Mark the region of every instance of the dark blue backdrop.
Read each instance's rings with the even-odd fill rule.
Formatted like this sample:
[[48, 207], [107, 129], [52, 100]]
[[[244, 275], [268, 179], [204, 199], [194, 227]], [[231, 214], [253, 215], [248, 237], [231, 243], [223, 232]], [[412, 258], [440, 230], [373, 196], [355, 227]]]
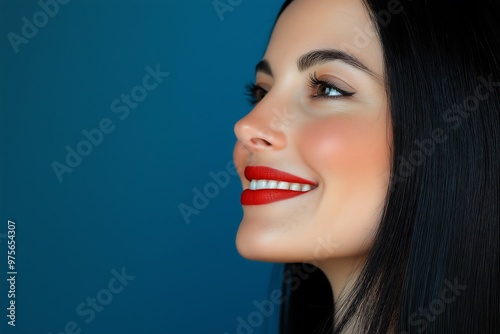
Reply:
[[[0, 8], [0, 255], [0, 333], [238, 333], [261, 333], [273, 328], [270, 320], [278, 313], [265, 314], [260, 325], [255, 302], [268, 298], [272, 264], [247, 261], [239, 256], [233, 244], [242, 213], [239, 203], [240, 185], [238, 178], [230, 173], [235, 122], [250, 110], [243, 93], [245, 83], [253, 80], [254, 65], [262, 55], [281, 1], [229, 0], [162, 1], [46, 0], [37, 1], [1, 0]], [[10, 239], [14, 254], [15, 287], [8, 282], [8, 243]], [[15, 302], [15, 327], [8, 325], [9, 304]], [[8, 234], [8, 220], [15, 222], [15, 238]]]

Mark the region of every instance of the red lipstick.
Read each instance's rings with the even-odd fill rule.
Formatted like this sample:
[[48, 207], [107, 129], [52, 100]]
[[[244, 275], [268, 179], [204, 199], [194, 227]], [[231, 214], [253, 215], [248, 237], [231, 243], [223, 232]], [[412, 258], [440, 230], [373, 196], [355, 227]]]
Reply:
[[[267, 181], [265, 189], [258, 189], [254, 190], [250, 189], [246, 189], [242, 192], [240, 200], [242, 205], [259, 205], [272, 203], [277, 201], [289, 199], [306, 193], [315, 188], [316, 186], [315, 182], [301, 178], [292, 174], [268, 167], [258, 166], [246, 166], [244, 173], [247, 180], [257, 183], [256, 180], [263, 180], [272, 181], [272, 186]], [[294, 190], [290, 189], [291, 185]], [[269, 189], [268, 187], [272, 187], [273, 189]], [[276, 189], [278, 188], [285, 188], [283, 189]]]

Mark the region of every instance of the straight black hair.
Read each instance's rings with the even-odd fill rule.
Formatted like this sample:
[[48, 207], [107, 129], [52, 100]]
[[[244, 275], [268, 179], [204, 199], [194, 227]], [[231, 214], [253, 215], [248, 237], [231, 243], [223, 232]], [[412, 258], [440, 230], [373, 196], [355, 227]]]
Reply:
[[[393, 135], [391, 176], [384, 209], [373, 247], [354, 288], [340, 311], [340, 305], [332, 300], [329, 284], [320, 270], [310, 270], [306, 279], [290, 268], [303, 264], [285, 263], [282, 288], [285, 301], [281, 308], [280, 329], [281, 334], [333, 332], [340, 333], [355, 322], [358, 333], [498, 333], [500, 329], [499, 253], [500, 195], [500, 27], [500, 5], [493, 0], [473, 3], [463, 1], [387, 0], [366, 0], [365, 4], [378, 31], [384, 54], [386, 82]], [[387, 9], [398, 3], [402, 11], [395, 13]], [[280, 11], [278, 18], [292, 1], [286, 0]]]

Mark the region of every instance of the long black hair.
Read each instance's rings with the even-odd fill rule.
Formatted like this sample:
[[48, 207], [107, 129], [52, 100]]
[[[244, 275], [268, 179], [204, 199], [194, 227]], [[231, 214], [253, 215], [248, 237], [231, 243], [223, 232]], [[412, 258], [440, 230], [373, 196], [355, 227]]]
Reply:
[[[384, 209], [373, 247], [358, 279], [341, 311], [337, 301], [333, 302], [328, 282], [320, 270], [309, 270], [307, 276], [292, 269], [305, 264], [285, 264], [282, 289], [286, 298], [281, 310], [280, 333], [319, 333], [334, 326], [337, 334], [356, 323], [358, 333], [498, 333], [500, 329], [499, 252], [500, 188], [500, 5], [493, 0], [475, 3], [446, 0], [366, 0], [365, 4], [378, 31], [384, 54], [386, 82], [393, 136], [391, 175]], [[278, 17], [292, 1], [286, 0]], [[400, 4], [399, 11], [394, 10], [394, 3]]]

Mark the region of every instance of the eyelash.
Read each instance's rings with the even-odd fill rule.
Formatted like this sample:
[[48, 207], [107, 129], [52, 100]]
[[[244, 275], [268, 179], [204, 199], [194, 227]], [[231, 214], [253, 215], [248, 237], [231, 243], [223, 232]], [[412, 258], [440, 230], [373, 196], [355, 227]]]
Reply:
[[332, 89], [340, 93], [342, 95], [337, 96], [315, 95], [310, 95], [310, 98], [315, 99], [334, 99], [342, 97], [348, 97], [354, 95], [354, 92], [348, 92], [339, 88], [333, 83], [326, 80], [322, 80], [317, 78], [316, 73], [309, 75], [309, 85], [312, 89], [316, 89], [318, 86], [322, 85], [326, 87], [327, 88]]
[[[256, 105], [267, 93], [267, 91], [261, 87], [253, 83], [249, 83], [246, 85], [245, 92], [246, 90], [245, 95], [249, 96], [248, 97], [248, 100], [251, 105]], [[259, 99], [258, 95], [261, 91], [264, 95]]]
[[[308, 86], [313, 89], [317, 89], [318, 86], [324, 86], [329, 89], [332, 89], [342, 94], [337, 96], [317, 95], [310, 95], [309, 97], [312, 99], [334, 99], [342, 97], [349, 97], [355, 94], [352, 92], [348, 92], [339, 88], [334, 84], [328, 81], [317, 78], [316, 73], [309, 75], [309, 81]], [[249, 98], [250, 105], [255, 105], [268, 93], [265, 89], [260, 86], [253, 83], [246, 84], [246, 94]], [[259, 98], [259, 93], [263, 94], [263, 96]]]

